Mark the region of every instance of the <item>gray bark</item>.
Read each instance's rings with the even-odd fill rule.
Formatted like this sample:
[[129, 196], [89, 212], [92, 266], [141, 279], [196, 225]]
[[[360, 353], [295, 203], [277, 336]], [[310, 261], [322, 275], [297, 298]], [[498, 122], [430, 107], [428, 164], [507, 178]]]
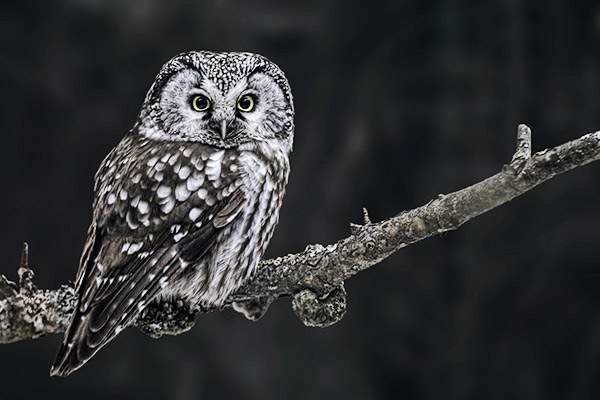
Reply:
[[[251, 280], [229, 297], [226, 306], [239, 301], [245, 301], [267, 296], [274, 297], [293, 296], [292, 306], [294, 311], [307, 326], [328, 326], [340, 320], [346, 312], [346, 294], [343, 282], [357, 273], [378, 263], [397, 250], [428, 237], [456, 229], [469, 220], [507, 202], [559, 174], [600, 159], [600, 131], [531, 155], [531, 132], [527, 126], [519, 125], [516, 151], [510, 163], [504, 166], [500, 172], [467, 188], [445, 195], [441, 195], [422, 206], [377, 223], [371, 222], [366, 211], [363, 225], [351, 224], [351, 235], [329, 246], [310, 245], [302, 252], [264, 261]], [[33, 272], [27, 266], [27, 248], [25, 244], [19, 274], [19, 286], [0, 276], [0, 343], [7, 343], [65, 331], [76, 300], [72, 287], [65, 285], [55, 290], [39, 290], [32, 283]], [[151, 336], [158, 337], [164, 334], [179, 334], [193, 327], [195, 313], [213, 310], [191, 310], [180, 302], [151, 306], [135, 325]]]

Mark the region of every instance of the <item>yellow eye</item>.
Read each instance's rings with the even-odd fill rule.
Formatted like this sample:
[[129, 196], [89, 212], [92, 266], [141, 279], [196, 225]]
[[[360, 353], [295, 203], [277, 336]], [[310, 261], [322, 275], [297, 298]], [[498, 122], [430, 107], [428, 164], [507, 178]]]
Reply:
[[244, 112], [248, 112], [252, 111], [255, 105], [254, 98], [250, 95], [245, 95], [238, 101], [237, 108], [240, 110]]
[[194, 96], [191, 103], [194, 110], [200, 112], [208, 110], [210, 107], [210, 101], [205, 96], [201, 95], [198, 95]]

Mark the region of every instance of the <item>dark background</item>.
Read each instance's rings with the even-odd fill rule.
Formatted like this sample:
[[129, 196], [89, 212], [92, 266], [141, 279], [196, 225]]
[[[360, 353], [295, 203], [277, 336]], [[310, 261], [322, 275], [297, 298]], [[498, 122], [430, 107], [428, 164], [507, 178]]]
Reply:
[[[600, 6], [584, 1], [398, 1], [334, 1], [304, 0], [281, 2], [226, 0], [195, 2], [67, 0], [63, 1], [23, 1], [0, 8], [0, 239], [1, 273], [15, 279], [22, 241], [29, 241], [37, 285], [51, 289], [73, 279], [91, 215], [92, 177], [101, 160], [133, 124], [145, 94], [162, 64], [179, 52], [195, 49], [261, 52], [285, 70], [293, 89], [297, 113], [295, 146], [288, 192], [268, 257], [300, 251], [309, 243], [330, 244], [349, 235], [349, 222], [360, 222], [364, 205], [375, 221], [423, 204], [438, 195], [460, 189], [497, 172], [512, 156], [518, 122], [532, 127], [535, 150], [557, 145], [600, 128]], [[593, 164], [558, 177], [519, 198], [466, 224], [459, 230], [412, 245], [346, 282], [349, 312], [339, 324], [326, 329], [305, 328], [293, 314], [289, 298], [276, 301], [263, 319], [253, 324], [231, 310], [200, 316], [192, 332], [155, 341], [136, 330], [127, 330], [67, 380], [48, 377], [49, 368], [62, 337], [58, 335], [0, 346], [0, 399], [60, 398], [259, 399], [411, 398], [570, 399], [600, 398], [600, 165]]]

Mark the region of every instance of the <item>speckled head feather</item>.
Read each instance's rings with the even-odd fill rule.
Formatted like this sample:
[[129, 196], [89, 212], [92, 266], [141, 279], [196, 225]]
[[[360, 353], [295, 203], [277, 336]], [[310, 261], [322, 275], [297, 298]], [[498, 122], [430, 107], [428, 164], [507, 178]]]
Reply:
[[[153, 134], [158, 138], [164, 138], [162, 134], [166, 133], [172, 136], [170, 140], [202, 141], [226, 148], [240, 144], [243, 140], [250, 137], [255, 140], [261, 140], [261, 133], [267, 136], [274, 135], [287, 140], [291, 149], [294, 127], [293, 120], [294, 114], [293, 101], [290, 86], [282, 70], [275, 64], [263, 56], [251, 53], [216, 53], [205, 51], [185, 53], [175, 56], [162, 67], [147, 95], [139, 118], [143, 125], [142, 132]], [[271, 129], [259, 129], [251, 124], [243, 113], [234, 114], [236, 101], [244, 94], [251, 93], [256, 95], [260, 92], [269, 96], [257, 96], [257, 108], [253, 114], [261, 113], [265, 114], [261, 121], [266, 122], [262, 127]], [[246, 130], [246, 135], [230, 135], [228, 140], [221, 140], [215, 133], [215, 124], [210, 123], [215, 117], [228, 120], [233, 129]], [[190, 99], [195, 94], [205, 95], [214, 106], [206, 113], [191, 113], [188, 106]], [[187, 92], [188, 96], [180, 97], [173, 94]]]
[[293, 138], [293, 105], [289, 85], [282, 71], [264, 57], [247, 53], [192, 52], [177, 56], [164, 65], [148, 93], [135, 126], [103, 161], [95, 177], [93, 216], [76, 279], [77, 306], [50, 374], [64, 376], [79, 368], [102, 347], [135, 321], [150, 303], [178, 298], [193, 308], [222, 305], [229, 294], [241, 286], [256, 270], [276, 225], [289, 173], [289, 159]]

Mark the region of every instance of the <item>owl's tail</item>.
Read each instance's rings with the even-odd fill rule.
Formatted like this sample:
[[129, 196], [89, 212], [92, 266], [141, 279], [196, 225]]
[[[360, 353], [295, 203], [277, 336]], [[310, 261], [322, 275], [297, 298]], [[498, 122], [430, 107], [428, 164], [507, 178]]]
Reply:
[[131, 317], [121, 321], [119, 325], [104, 320], [105, 308], [105, 304], [100, 303], [96, 306], [82, 313], [79, 304], [73, 315], [68, 329], [65, 334], [63, 343], [58, 352], [50, 372], [50, 376], [66, 376], [78, 369], [91, 358], [106, 344], [110, 341], [139, 314], [133, 312]]
[[93, 356], [93, 352], [90, 352], [90, 347], [85, 345], [85, 339], [83, 336], [85, 321], [82, 321], [82, 315], [85, 319], [87, 317], [78, 311], [76, 311], [71, 318], [69, 326], [65, 334], [63, 342], [57, 354], [50, 371], [50, 376], [66, 376], [83, 365], [87, 360]]

